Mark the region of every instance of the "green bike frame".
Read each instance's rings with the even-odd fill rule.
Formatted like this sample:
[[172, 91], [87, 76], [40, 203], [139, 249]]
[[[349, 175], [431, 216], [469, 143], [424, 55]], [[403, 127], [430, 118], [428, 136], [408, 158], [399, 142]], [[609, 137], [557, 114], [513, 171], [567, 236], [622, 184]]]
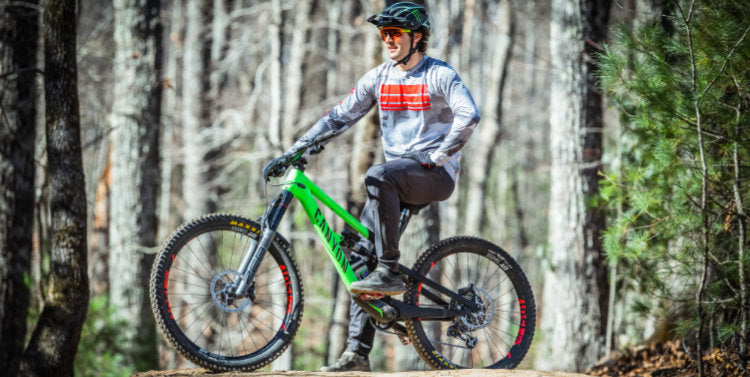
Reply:
[[351, 283], [358, 280], [340, 246], [343, 236], [332, 230], [322, 213], [316, 199], [331, 210], [361, 235], [365, 239], [369, 237], [369, 230], [337, 203], [313, 182], [299, 169], [295, 167], [290, 167], [283, 186], [282, 192], [287, 191], [297, 198], [302, 205], [313, 226], [324, 245], [347, 289], [349, 289]]

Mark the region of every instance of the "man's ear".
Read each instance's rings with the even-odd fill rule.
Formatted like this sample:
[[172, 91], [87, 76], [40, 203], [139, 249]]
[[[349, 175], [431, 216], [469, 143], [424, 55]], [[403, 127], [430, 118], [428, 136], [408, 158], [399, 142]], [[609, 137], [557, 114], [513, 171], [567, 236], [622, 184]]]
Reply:
[[412, 34], [414, 35], [413, 40], [412, 46], [415, 47], [418, 42], [422, 39], [423, 34], [420, 32], [416, 32]]

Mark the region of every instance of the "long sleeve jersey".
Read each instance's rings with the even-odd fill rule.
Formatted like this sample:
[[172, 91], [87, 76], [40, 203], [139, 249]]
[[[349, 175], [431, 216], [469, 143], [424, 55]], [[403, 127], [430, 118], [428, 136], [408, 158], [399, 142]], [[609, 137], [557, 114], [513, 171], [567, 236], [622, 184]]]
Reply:
[[445, 62], [425, 56], [416, 66], [407, 71], [403, 71], [388, 61], [367, 72], [357, 83], [348, 96], [319, 120], [292, 148], [309, 141], [319, 135], [332, 130], [342, 132], [352, 126], [377, 104], [379, 110], [382, 143], [387, 161], [398, 158], [408, 152], [420, 151], [430, 153], [434, 160], [442, 164], [454, 180], [459, 170], [459, 151], [468, 140], [480, 119], [479, 112], [469, 91], [464, 85], [455, 70]]

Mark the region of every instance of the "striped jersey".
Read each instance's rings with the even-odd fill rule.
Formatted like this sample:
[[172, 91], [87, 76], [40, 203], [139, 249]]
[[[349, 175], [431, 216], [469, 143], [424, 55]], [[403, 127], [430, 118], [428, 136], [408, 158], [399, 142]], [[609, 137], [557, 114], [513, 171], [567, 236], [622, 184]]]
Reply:
[[421, 62], [408, 71], [403, 71], [389, 60], [366, 73], [357, 83], [348, 96], [319, 120], [290, 150], [330, 130], [341, 132], [349, 128], [377, 104], [379, 111], [382, 143], [387, 161], [398, 158], [409, 151], [429, 152], [435, 161], [442, 164], [454, 180], [459, 170], [459, 151], [467, 141], [480, 119], [479, 112], [469, 91], [464, 85], [455, 70], [445, 62], [425, 56]]

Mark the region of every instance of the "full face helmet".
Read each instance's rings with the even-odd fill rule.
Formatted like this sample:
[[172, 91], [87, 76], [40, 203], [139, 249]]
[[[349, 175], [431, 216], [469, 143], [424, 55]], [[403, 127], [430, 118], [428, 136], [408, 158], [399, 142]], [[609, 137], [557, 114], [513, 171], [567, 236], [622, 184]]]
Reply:
[[[429, 17], [424, 7], [412, 2], [398, 2], [387, 7], [379, 14], [370, 17], [366, 20], [381, 29], [386, 28], [398, 28], [407, 30], [413, 42], [414, 32], [423, 28], [429, 31], [430, 27]], [[412, 43], [408, 54], [402, 59], [394, 64], [406, 64], [412, 55], [417, 49]]]

